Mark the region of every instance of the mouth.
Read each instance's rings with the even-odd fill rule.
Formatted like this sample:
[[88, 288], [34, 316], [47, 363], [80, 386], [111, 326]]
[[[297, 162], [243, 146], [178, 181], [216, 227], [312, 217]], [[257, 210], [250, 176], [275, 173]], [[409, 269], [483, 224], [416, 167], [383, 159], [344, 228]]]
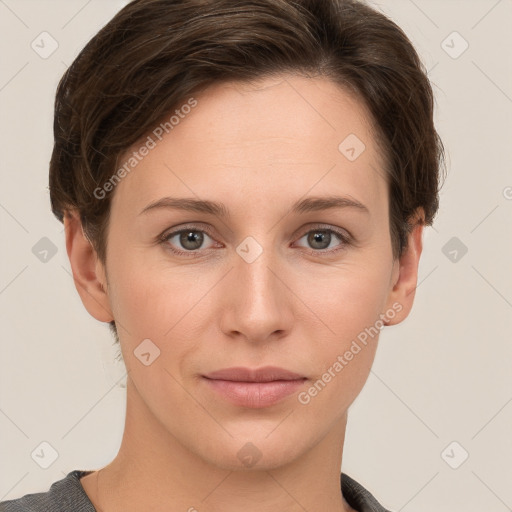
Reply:
[[203, 379], [210, 389], [217, 395], [239, 407], [262, 408], [276, 404], [302, 387], [307, 380], [306, 376], [277, 367], [267, 367], [256, 369], [237, 367], [220, 370], [203, 375]]
[[206, 378], [214, 380], [221, 380], [238, 382], [259, 383], [277, 381], [287, 381], [305, 379], [306, 377], [297, 373], [281, 368], [272, 366], [268, 366], [257, 369], [253, 369], [242, 367], [236, 367], [224, 369], [212, 372], [203, 376]]

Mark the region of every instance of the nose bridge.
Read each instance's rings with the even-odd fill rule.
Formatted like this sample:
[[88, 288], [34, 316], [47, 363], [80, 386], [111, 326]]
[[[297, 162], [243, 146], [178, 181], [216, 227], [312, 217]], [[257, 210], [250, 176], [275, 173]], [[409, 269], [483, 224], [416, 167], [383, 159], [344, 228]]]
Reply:
[[236, 250], [239, 258], [235, 265], [237, 278], [243, 289], [244, 294], [247, 294], [251, 303], [256, 303], [254, 305], [272, 302], [275, 298], [275, 294], [278, 293], [275, 272], [273, 269], [277, 264], [277, 260], [271, 236], [259, 237], [260, 242], [250, 235], [240, 243]]
[[236, 330], [244, 334], [249, 338], [264, 338], [277, 330], [285, 330], [289, 327], [285, 324], [290, 317], [288, 307], [289, 307], [286, 289], [278, 277], [280, 264], [272, 235], [259, 236], [259, 241], [254, 237], [250, 236], [243, 240], [236, 248], [235, 268], [232, 277], [232, 288], [230, 309], [234, 312], [234, 318], [231, 318], [231, 330]]

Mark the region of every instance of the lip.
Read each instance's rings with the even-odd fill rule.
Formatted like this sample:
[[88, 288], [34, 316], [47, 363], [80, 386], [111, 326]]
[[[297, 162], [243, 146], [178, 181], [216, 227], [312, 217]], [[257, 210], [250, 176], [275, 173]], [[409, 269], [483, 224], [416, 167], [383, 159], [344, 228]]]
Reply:
[[280, 380], [284, 380], [288, 381], [293, 380], [304, 379], [305, 376], [289, 371], [285, 369], [273, 366], [268, 366], [257, 369], [253, 369], [242, 367], [234, 367], [220, 370], [204, 375], [207, 379], [244, 382], [268, 382]]
[[267, 367], [256, 369], [237, 367], [216, 371], [203, 376], [203, 379], [210, 389], [235, 405], [242, 407], [255, 408], [264, 408], [276, 404], [288, 396], [294, 393], [303, 386], [307, 378], [296, 373], [277, 367]]

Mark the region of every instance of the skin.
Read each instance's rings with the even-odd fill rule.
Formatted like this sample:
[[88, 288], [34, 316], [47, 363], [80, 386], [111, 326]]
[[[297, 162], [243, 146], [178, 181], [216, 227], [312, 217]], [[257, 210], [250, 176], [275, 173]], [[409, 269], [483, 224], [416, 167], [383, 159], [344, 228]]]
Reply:
[[[231, 366], [279, 366], [308, 377], [303, 389], [307, 390], [348, 350], [353, 340], [397, 304], [402, 307], [386, 325], [402, 322], [412, 309], [422, 244], [422, 222], [411, 231], [407, 250], [395, 261], [392, 255], [383, 155], [372, 134], [372, 123], [362, 103], [326, 78], [288, 75], [263, 79], [257, 84], [232, 83], [213, 86], [195, 97], [199, 104], [118, 184], [112, 199], [106, 267], [100, 261], [83, 233], [76, 212], [69, 212], [65, 220], [67, 249], [77, 290], [88, 312], [101, 323], [116, 319], [127, 372], [127, 410], [124, 434], [118, 455], [107, 467], [80, 480], [95, 507], [104, 511], [160, 510], [197, 512], [352, 510], [341, 494], [339, 481], [348, 408], [364, 386], [376, 353], [378, 334], [306, 405], [299, 403], [297, 391], [271, 407], [256, 409], [235, 406], [213, 392], [200, 375]], [[165, 196], [207, 199], [224, 203], [232, 215], [227, 217], [162, 208], [139, 214], [149, 204]], [[290, 214], [292, 204], [303, 197], [341, 195], [363, 203], [369, 212], [354, 207]], [[203, 243], [182, 245], [178, 235], [158, 244], [159, 235], [192, 222], [212, 229], [212, 236], [205, 233]], [[323, 245], [307, 238], [318, 223], [349, 232], [354, 241], [346, 245], [334, 235]], [[367, 146], [355, 161], [348, 160], [337, 147], [352, 132]], [[138, 345], [148, 337], [160, 350], [160, 356], [147, 367], [133, 354]], [[264, 250], [256, 260], [248, 264], [235, 250], [250, 235]], [[262, 456], [252, 467], [244, 466], [236, 454], [250, 441]], [[194, 257], [174, 255], [169, 247], [186, 251], [199, 246]]]

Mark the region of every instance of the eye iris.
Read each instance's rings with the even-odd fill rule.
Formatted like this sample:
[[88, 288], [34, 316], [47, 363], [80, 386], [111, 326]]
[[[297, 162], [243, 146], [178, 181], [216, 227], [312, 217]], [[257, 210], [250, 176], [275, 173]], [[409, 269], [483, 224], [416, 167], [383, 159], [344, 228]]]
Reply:
[[[184, 247], [191, 250], [195, 250], [199, 248], [202, 244], [204, 236], [200, 232], [194, 231], [188, 231], [180, 233], [180, 242], [182, 245]], [[190, 242], [192, 242], [192, 247], [186, 245]]]
[[[330, 239], [331, 235], [329, 232], [323, 231], [312, 231], [308, 237], [308, 242], [312, 244], [314, 248], [320, 249], [324, 249], [328, 247], [330, 243]], [[324, 247], [315, 247], [315, 245], [318, 241], [320, 244], [324, 243], [325, 245]], [[327, 241], [326, 245], [325, 242], [325, 241]]]

